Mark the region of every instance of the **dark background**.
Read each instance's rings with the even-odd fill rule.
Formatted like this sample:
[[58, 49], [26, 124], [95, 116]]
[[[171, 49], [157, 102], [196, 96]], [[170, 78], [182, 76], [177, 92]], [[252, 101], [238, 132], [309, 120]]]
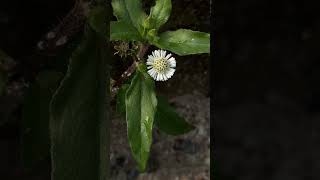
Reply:
[[6, 93], [0, 97], [0, 180], [39, 180], [50, 179], [50, 162], [49, 158], [45, 161], [38, 164], [31, 170], [24, 170], [21, 159], [22, 150], [21, 135], [22, 130], [21, 123], [21, 114], [23, 101], [29, 87], [32, 83], [37, 75], [41, 70], [53, 68], [53, 63], [58, 52], [42, 52], [37, 50], [37, 43], [44, 38], [47, 32], [51, 31], [62, 19], [69, 11], [73, 6], [73, 0], [30, 0], [26, 1], [22, 0], [0, 0], [0, 48], [14, 59], [13, 63], [11, 62], [4, 64], [8, 70], [9, 77], [6, 88]]
[[271, 180], [307, 180], [315, 178], [319, 166], [316, 153], [319, 148], [319, 130], [318, 126], [320, 118], [319, 93], [319, 31], [320, 26], [316, 6], [308, 1], [261, 1], [251, 0], [235, 1], [214, 1], [214, 25], [213, 40], [215, 51], [213, 69], [214, 69], [212, 86], [214, 90], [215, 100], [211, 99], [211, 105], [214, 109], [212, 116], [213, 147], [212, 162], [214, 179], [233, 180]]

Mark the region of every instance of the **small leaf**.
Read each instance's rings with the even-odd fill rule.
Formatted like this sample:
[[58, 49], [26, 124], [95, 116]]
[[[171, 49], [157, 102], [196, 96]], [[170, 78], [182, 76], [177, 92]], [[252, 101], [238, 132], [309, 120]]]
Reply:
[[172, 7], [171, 0], [156, 0], [156, 5], [151, 8], [149, 17], [148, 18], [152, 27], [158, 30], [162, 25], [166, 23], [170, 16], [171, 11]]
[[117, 94], [116, 101], [116, 111], [121, 114], [124, 114], [125, 116], [126, 109], [125, 100], [127, 89], [128, 89], [130, 85], [128, 84], [123, 84], [119, 90]]
[[94, 31], [89, 26], [85, 33], [85, 37], [80, 45], [75, 51], [70, 60], [69, 68], [60, 86], [54, 95], [50, 107], [50, 130], [51, 140], [52, 180], [107, 180], [109, 159], [108, 154], [108, 145], [109, 141], [108, 137], [109, 117], [109, 102], [110, 98], [109, 85], [110, 78], [107, 63], [111, 59], [106, 59], [107, 43]]
[[168, 31], [160, 34], [160, 38], [158, 41], [152, 42], [153, 44], [162, 49], [165, 49], [173, 52], [181, 56], [185, 55], [196, 54], [206, 53], [210, 53], [210, 34], [202, 32], [189, 30], [185, 29], [178, 29], [180, 30], [172, 31]]
[[135, 41], [140, 41], [142, 40], [141, 36], [139, 32], [133, 24], [127, 9], [125, 2], [125, 0], [112, 0], [113, 13], [117, 18], [118, 21], [111, 21], [110, 24], [110, 40], [116, 40]]
[[157, 111], [155, 117], [155, 124], [159, 129], [167, 134], [172, 135], [178, 135], [186, 133], [194, 129], [194, 127], [187, 122], [182, 117], [178, 115], [175, 111], [170, 105], [168, 101], [163, 97], [162, 96], [158, 96], [158, 100]]
[[137, 161], [139, 170], [142, 172], [145, 170], [146, 164], [149, 157], [150, 150], [152, 142], [152, 130], [153, 126], [154, 118], [156, 111], [157, 101], [155, 93], [155, 85], [153, 79], [144, 71], [140, 71], [146, 68], [138, 68], [128, 90], [126, 94], [126, 116], [128, 131], [128, 136], [129, 142], [134, 159]]
[[145, 12], [144, 12], [141, 0], [124, 0], [126, 5], [126, 7], [132, 23], [137, 30], [142, 36], [145, 32], [145, 27], [142, 26], [147, 18], [147, 16]]
[[116, 15], [117, 20], [120, 21], [131, 22], [131, 20], [126, 7], [124, 0], [112, 0], [111, 4], [113, 9], [113, 13], [115, 17]]
[[44, 71], [39, 74], [36, 80], [32, 85], [28, 91], [23, 107], [22, 118], [23, 116], [22, 127], [23, 133], [22, 140], [23, 149], [22, 153], [23, 161], [25, 168], [33, 168], [39, 161], [43, 160], [49, 156], [50, 152], [49, 125], [49, 105], [53, 94], [58, 86], [63, 74], [61, 73], [50, 71]]
[[91, 8], [88, 17], [88, 22], [93, 29], [103, 37], [107, 35], [108, 26], [107, 25], [108, 21], [107, 16], [107, 11], [106, 7], [102, 6], [98, 6]]
[[150, 29], [152, 30], [148, 30], [147, 35], [146, 33], [145, 37], [148, 41], [149, 42], [157, 42], [159, 38], [157, 35], [157, 30], [155, 29]]
[[142, 39], [138, 31], [131, 25], [123, 21], [111, 21], [110, 24], [110, 40], [118, 40], [135, 41], [141, 41]]

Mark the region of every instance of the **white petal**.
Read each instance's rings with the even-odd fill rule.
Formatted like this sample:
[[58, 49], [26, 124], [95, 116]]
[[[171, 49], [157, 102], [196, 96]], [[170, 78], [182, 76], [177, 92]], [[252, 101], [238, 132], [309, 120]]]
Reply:
[[163, 81], [163, 74], [160, 74], [160, 81]]
[[152, 75], [152, 76], [155, 81], [157, 77], [157, 73], [155, 71]]
[[162, 74], [159, 74], [159, 81], [162, 81], [163, 79], [163, 78]]
[[149, 71], [153, 74], [156, 74], [156, 71], [153, 69], [152, 69]]
[[166, 57], [166, 53], [167, 53], [164, 49], [163, 52], [163, 56], [161, 57]]
[[169, 68], [167, 72], [166, 71], [167, 76], [172, 77], [173, 73], [174, 75], [175, 69], [171, 68]]
[[155, 52], [156, 57], [160, 57], [160, 53], [157, 49]]
[[148, 74], [154, 79], [155, 79], [155, 72], [152, 68], [151, 70], [148, 70]]
[[175, 58], [172, 57], [168, 60], [170, 67], [176, 67], [176, 63]]
[[164, 78], [164, 82], [165, 81], [169, 78], [166, 74], [163, 74]]
[[153, 56], [149, 55], [147, 61], [153, 62], [155, 58]]
[[152, 77], [155, 81], [157, 76], [154, 74], [153, 73]]
[[165, 57], [166, 52], [164, 50], [160, 50], [161, 52], [161, 57]]
[[170, 58], [172, 54], [170, 53], [164, 58], [169, 59]]
[[152, 76], [152, 73], [149, 71], [147, 71], [150, 76]]
[[163, 81], [166, 81], [168, 79], [166, 75], [164, 73], [163, 75]]

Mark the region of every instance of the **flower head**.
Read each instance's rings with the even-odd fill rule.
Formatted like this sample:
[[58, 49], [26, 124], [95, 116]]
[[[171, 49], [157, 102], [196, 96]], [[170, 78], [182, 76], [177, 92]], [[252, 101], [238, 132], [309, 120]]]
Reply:
[[152, 52], [152, 55], [149, 55], [147, 61], [148, 74], [152, 77], [157, 81], [165, 81], [170, 78], [171, 78], [175, 71], [176, 63], [175, 58], [170, 56], [172, 55], [170, 54], [166, 55], [166, 51], [162, 50], [156, 50]]

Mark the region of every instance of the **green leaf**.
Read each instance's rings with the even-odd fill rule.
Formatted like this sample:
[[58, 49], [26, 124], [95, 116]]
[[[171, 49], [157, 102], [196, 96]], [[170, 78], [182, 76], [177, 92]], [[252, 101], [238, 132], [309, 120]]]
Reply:
[[25, 168], [33, 168], [39, 161], [43, 160], [49, 156], [50, 152], [49, 124], [49, 106], [52, 96], [59, 84], [60, 80], [63, 76], [63, 74], [58, 72], [50, 71], [44, 71], [39, 74], [36, 80], [29, 89], [24, 102], [22, 115], [23, 119], [22, 124], [22, 142], [23, 148], [22, 155]]
[[156, 0], [156, 4], [150, 10], [150, 14], [148, 18], [152, 27], [153, 28], [157, 30], [164, 24], [166, 23], [170, 16], [172, 7], [171, 0]]
[[160, 39], [159, 38], [157, 35], [157, 30], [155, 29], [151, 29], [149, 30], [148, 31], [146, 35], [145, 34], [145, 39], [147, 39], [147, 41], [153, 43], [151, 42], [156, 42]]
[[108, 28], [107, 23], [108, 23], [107, 18], [107, 11], [105, 6], [96, 6], [96, 7], [91, 8], [88, 17], [88, 21], [91, 27], [98, 33], [103, 37], [105, 37], [106, 36], [108, 32], [107, 33]]
[[133, 26], [129, 24], [124, 21], [111, 21], [110, 24], [110, 40], [118, 40], [135, 41], [141, 41], [142, 39], [139, 33]]
[[154, 118], [156, 111], [157, 101], [155, 93], [155, 85], [153, 80], [145, 71], [146, 68], [138, 68], [128, 90], [126, 94], [126, 116], [128, 132], [128, 136], [129, 142], [134, 159], [137, 161], [139, 171], [143, 172], [145, 169], [149, 155], [152, 142], [152, 133]]
[[111, 4], [113, 9], [113, 13], [115, 17], [116, 15], [117, 20], [120, 21], [131, 22], [131, 20], [126, 7], [124, 0], [112, 0]]
[[[157, 128], [163, 132], [170, 135], [179, 135], [187, 133], [195, 128], [194, 126], [185, 121], [184, 117], [183, 119], [179, 114], [177, 114], [173, 107], [171, 107], [169, 103], [165, 98], [166, 97], [158, 96], [157, 99], [158, 100], [157, 109], [155, 116], [154, 123]], [[116, 106], [117, 112], [121, 114], [125, 114], [125, 94], [127, 89], [129, 85], [125, 84], [119, 91], [117, 95], [117, 102]]]
[[109, 122], [109, 102], [110, 98], [109, 85], [110, 78], [107, 63], [110, 60], [106, 58], [108, 47], [107, 42], [91, 29], [89, 27], [82, 42], [72, 55], [67, 73], [57, 91], [54, 95], [50, 107], [50, 132], [51, 136], [52, 180], [106, 180], [108, 173], [108, 165], [109, 159], [108, 154], [109, 136], [108, 132]]
[[185, 118], [183, 118], [177, 114], [175, 110], [171, 107], [168, 101], [164, 97], [160, 96], [158, 96], [158, 100], [157, 111], [155, 117], [155, 124], [159, 129], [167, 134], [172, 135], [178, 135], [186, 133], [194, 129], [194, 127], [190, 124], [183, 119]]
[[110, 24], [110, 40], [116, 40], [135, 41], [142, 41], [142, 38], [139, 32], [136, 28], [132, 22], [124, 0], [112, 0], [113, 14], [117, 17], [118, 21], [111, 21]]
[[140, 34], [145, 34], [145, 29], [144, 24], [147, 18], [147, 16], [143, 9], [142, 3], [141, 0], [124, 0], [125, 2], [126, 7], [132, 23], [136, 29], [137, 29]]
[[180, 30], [172, 31], [168, 31], [160, 34], [160, 38], [158, 41], [152, 42], [153, 44], [162, 49], [165, 49], [173, 52], [181, 56], [194, 54], [209, 53], [210, 53], [210, 34], [202, 32], [189, 30], [185, 29], [178, 29]]
[[129, 88], [130, 85], [128, 84], [123, 84], [119, 90], [116, 97], [116, 111], [121, 114], [125, 114], [126, 110], [125, 100], [126, 96], [125, 97], [128, 88]]

